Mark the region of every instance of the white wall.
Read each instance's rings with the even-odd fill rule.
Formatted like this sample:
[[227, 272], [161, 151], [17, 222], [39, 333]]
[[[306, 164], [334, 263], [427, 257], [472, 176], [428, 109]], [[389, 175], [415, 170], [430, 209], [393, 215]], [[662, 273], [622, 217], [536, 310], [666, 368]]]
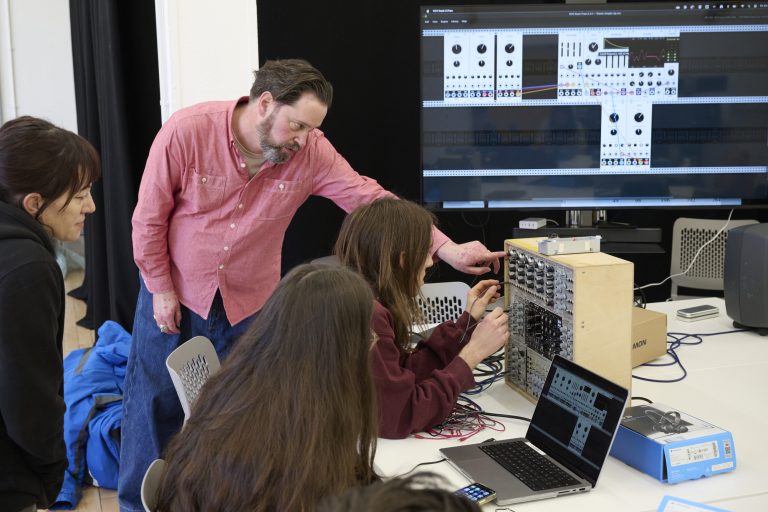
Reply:
[[258, 67], [258, 36], [256, 20], [256, 0], [219, 0], [215, 2], [208, 0], [155, 0], [156, 11], [161, 98], [161, 113], [163, 122], [177, 109], [202, 101], [232, 99], [248, 94], [252, 81], [252, 71]]
[[[256, 20], [256, 0], [155, 0], [156, 9], [162, 121], [179, 108], [201, 101], [220, 99], [231, 99], [248, 94], [252, 80], [252, 71], [258, 67], [258, 36]], [[46, 118], [56, 124], [76, 132], [77, 126], [69, 13], [69, 2], [65, 0], [0, 0], [0, 122], [25, 114]]]
[[77, 118], [75, 100], [69, 11], [69, 2], [65, 0], [0, 0], [0, 120], [5, 121], [21, 115], [33, 115], [45, 119], [77, 133]]

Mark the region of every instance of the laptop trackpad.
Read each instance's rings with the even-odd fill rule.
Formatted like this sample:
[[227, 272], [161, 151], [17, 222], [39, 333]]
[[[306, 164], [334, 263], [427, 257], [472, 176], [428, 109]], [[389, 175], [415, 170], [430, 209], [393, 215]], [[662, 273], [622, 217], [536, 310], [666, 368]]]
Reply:
[[514, 497], [534, 494], [536, 493], [512, 475], [503, 467], [492, 461], [491, 462], [487, 456], [469, 460], [464, 459], [461, 463], [462, 470], [472, 477], [473, 480], [492, 488], [496, 491], [500, 499], [509, 499]]

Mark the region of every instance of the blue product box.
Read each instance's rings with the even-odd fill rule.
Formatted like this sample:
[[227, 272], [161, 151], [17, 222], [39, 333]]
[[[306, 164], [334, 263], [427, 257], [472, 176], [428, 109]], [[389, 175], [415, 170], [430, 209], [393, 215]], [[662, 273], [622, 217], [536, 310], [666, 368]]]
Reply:
[[630, 407], [626, 409], [611, 450], [611, 455], [631, 466], [663, 482], [672, 483], [713, 475], [734, 470], [736, 466], [736, 459], [732, 433], [662, 404], [653, 404]]

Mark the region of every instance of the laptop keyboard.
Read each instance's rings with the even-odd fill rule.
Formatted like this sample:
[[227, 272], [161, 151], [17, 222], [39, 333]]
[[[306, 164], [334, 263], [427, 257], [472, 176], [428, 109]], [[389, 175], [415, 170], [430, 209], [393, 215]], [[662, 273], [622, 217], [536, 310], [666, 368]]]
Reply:
[[477, 446], [484, 452], [515, 476], [532, 490], [537, 491], [579, 484], [577, 480], [539, 453], [526, 444], [523, 440], [504, 443]]

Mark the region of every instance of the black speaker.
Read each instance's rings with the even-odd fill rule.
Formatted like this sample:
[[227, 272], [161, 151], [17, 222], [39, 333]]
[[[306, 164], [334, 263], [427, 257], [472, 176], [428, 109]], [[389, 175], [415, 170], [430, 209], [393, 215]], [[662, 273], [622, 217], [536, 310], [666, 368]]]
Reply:
[[734, 320], [734, 326], [755, 328], [762, 336], [768, 334], [768, 223], [763, 223], [736, 227], [728, 231], [725, 253], [724, 272], [724, 296], [727, 315]]

